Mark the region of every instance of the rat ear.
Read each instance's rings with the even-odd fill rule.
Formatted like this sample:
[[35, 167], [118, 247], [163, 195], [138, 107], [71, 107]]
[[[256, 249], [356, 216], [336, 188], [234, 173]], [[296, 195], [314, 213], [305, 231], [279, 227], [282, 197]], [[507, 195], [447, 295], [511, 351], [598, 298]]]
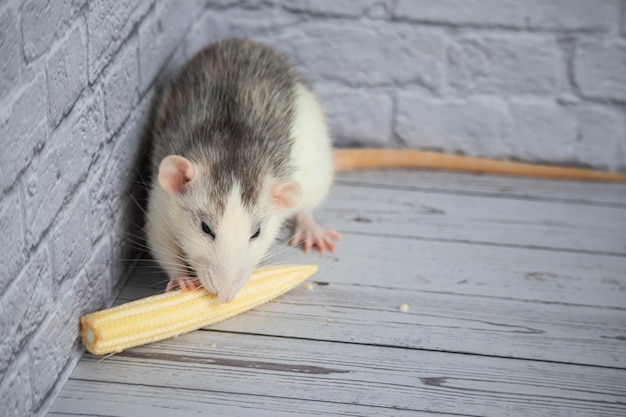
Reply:
[[194, 179], [196, 172], [195, 168], [192, 162], [183, 157], [174, 155], [171, 155], [164, 158], [160, 163], [158, 175], [158, 181], [161, 187], [166, 191], [170, 193], [176, 193], [180, 192], [186, 183]]
[[278, 183], [273, 185], [271, 189], [271, 196], [275, 202], [275, 206], [278, 211], [282, 211], [296, 206], [300, 201], [302, 193], [302, 188], [298, 182], [286, 182], [284, 183]]

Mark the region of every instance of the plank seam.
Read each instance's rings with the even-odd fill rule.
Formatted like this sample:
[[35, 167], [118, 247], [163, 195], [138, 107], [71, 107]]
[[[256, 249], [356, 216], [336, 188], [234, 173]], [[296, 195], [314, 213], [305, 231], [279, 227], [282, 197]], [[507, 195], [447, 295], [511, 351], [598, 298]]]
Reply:
[[626, 252], [609, 252], [584, 249], [563, 248], [535, 245], [525, 245], [509, 243], [502, 243], [479, 241], [475, 241], [463, 239], [437, 238], [395, 234], [352, 231], [340, 230], [343, 235], [355, 235], [368, 237], [385, 238], [404, 239], [418, 241], [452, 243], [484, 246], [493, 247], [504, 247], [508, 248], [532, 250], [555, 252], [561, 252], [579, 254], [617, 257], [621, 258], [626, 257]]
[[[509, 356], [481, 354], [480, 353], [459, 351], [438, 349], [418, 348], [405, 346], [398, 346], [383, 344], [357, 342], [353, 341], [330, 340], [293, 336], [272, 335], [268, 334], [248, 332], [242, 332], [205, 328], [201, 328], [200, 331], [220, 333], [236, 335], [242, 335], [258, 337], [284, 339], [307, 341], [347, 345], [356, 345], [360, 346], [403, 350], [450, 354], [455, 355], [465, 355], [474, 357], [493, 358], [508, 360], [522, 361], [536, 363], [543, 363], [567, 366], [580, 366], [592, 368], [615, 370], [626, 370], [626, 367], [603, 365], [567, 362], [544, 359], [528, 358]], [[123, 356], [123, 352], [119, 355]]]
[[[165, 387], [160, 385], [146, 384], [140, 384], [125, 382], [123, 383], [107, 381], [103, 381], [95, 379], [75, 378], [70, 378], [75, 381], [88, 382], [96, 382], [115, 385], [142, 386], [148, 388], [156, 388], [171, 389], [200, 392], [209, 392], [219, 394], [246, 396], [261, 398], [271, 398], [289, 400], [295, 400], [305, 402], [329, 404], [343, 404], [358, 407], [386, 410], [407, 411], [430, 413], [437, 415], [455, 416], [462, 417], [483, 417], [479, 415], [467, 414], [462, 414], [421, 409], [394, 407], [389, 407], [378, 405], [361, 404], [335, 401], [328, 401], [313, 399], [293, 397], [287, 397], [272, 395], [263, 395], [251, 393], [205, 389], [182, 387]], [[95, 417], [107, 417], [109, 416], [93, 415]]]
[[365, 183], [337, 179], [334, 184], [348, 187], [380, 189], [417, 192], [429, 194], [458, 195], [500, 199], [504, 199], [546, 202], [581, 205], [613, 208], [626, 209], [626, 204], [622, 203], [612, 202], [593, 201], [571, 198], [561, 197], [563, 198], [512, 194], [499, 194], [482, 191], [448, 190], [429, 187], [420, 187], [397, 184], [387, 184]]

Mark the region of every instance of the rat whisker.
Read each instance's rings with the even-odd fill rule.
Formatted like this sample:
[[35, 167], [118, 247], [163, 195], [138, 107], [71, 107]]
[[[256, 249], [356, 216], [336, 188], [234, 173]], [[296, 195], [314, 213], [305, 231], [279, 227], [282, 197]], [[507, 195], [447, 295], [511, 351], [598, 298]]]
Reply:
[[151, 251], [157, 254], [161, 254], [178, 259], [179, 260], [184, 263], [186, 262], [186, 258], [180, 254], [173, 251], [166, 247], [155, 247], [151, 248]]
[[[159, 222], [152, 222], [162, 233], [168, 234], [166, 230], [165, 231], [161, 225], [166, 226], [169, 230], [170, 233], [174, 234], [174, 231], [167, 220], [162, 211], [155, 203], [152, 206], [163, 221], [163, 223]], [[149, 214], [149, 210], [143, 208], [132, 194], [129, 195], [141, 210], [146, 218], [146, 220], [150, 218]], [[151, 190], [148, 189], [149, 195]], [[140, 177], [143, 178], [143, 177], [140, 173]], [[145, 179], [144, 182], [145, 184]]]
[[116, 353], [114, 352], [112, 353], [110, 353], [104, 356], [97, 361], [97, 363], [100, 363], [109, 358], [115, 355]]

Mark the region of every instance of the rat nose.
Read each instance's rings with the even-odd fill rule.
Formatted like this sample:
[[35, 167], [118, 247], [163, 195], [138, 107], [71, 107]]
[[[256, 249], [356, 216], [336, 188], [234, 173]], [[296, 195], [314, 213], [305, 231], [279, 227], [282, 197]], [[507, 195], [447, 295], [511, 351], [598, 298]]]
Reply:
[[228, 303], [234, 300], [236, 296], [240, 289], [244, 286], [248, 279], [250, 274], [247, 270], [243, 269], [231, 275], [231, 279], [225, 281], [224, 285], [218, 290], [217, 296], [220, 303]]
[[236, 296], [236, 292], [232, 291], [227, 292], [223, 291], [220, 291], [218, 295], [218, 300], [222, 303], [229, 303], [234, 300], [235, 296]]

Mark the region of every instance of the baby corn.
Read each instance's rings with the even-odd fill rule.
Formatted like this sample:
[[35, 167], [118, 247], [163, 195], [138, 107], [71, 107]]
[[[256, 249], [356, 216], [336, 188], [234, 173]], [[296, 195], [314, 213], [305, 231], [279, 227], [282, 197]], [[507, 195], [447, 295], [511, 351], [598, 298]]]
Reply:
[[254, 271], [249, 282], [243, 287], [232, 302], [225, 304], [220, 304], [216, 297], [202, 289], [187, 292], [173, 291], [149, 297], [83, 316], [80, 320], [80, 333], [84, 344], [89, 352], [99, 355], [123, 351], [125, 349], [177, 336], [229, 318], [262, 304], [288, 291], [318, 271], [316, 265], [282, 265], [263, 268]]

